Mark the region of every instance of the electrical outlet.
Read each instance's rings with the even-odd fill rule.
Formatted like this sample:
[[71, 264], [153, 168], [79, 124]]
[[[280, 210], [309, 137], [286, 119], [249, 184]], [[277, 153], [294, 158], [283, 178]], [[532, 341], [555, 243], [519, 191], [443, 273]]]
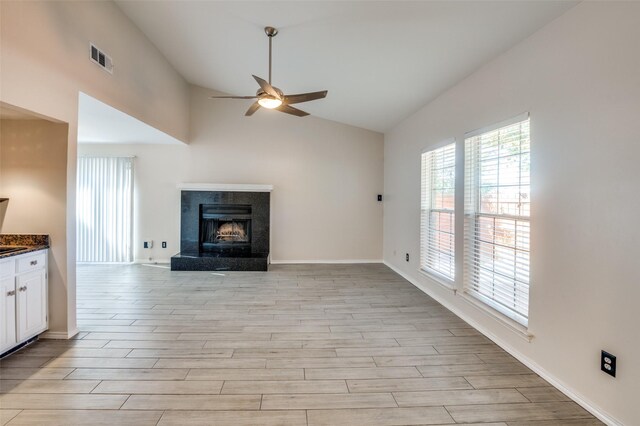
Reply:
[[162, 243], [162, 248], [167, 248], [167, 243], [168, 242], [164, 241]]
[[616, 376], [616, 356], [613, 355], [603, 350], [601, 352], [601, 370], [606, 373], [614, 377]]
[[383, 200], [382, 195], [383, 194], [378, 194], [377, 197], [377, 201], [380, 202]]
[[407, 263], [408, 261], [409, 263], [410, 258], [409, 253], [406, 253], [405, 258]]

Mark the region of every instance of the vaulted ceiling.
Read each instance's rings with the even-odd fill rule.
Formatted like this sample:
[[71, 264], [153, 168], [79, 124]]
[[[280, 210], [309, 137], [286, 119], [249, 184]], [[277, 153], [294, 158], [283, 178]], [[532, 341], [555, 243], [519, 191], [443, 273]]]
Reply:
[[[140, 1], [118, 0], [117, 4], [148, 37], [189, 83], [235, 95], [253, 95], [258, 87], [250, 74], [267, 77], [268, 41], [262, 29], [268, 25], [277, 27], [280, 31], [274, 40], [273, 84], [287, 93], [295, 93], [328, 89], [327, 99], [298, 105], [315, 116], [381, 132], [386, 131], [493, 58], [521, 41], [577, 3], [573, 1], [353, 1], [308, 1], [286, 2], [264, 1]], [[251, 101], [213, 100], [211, 102], [243, 102], [249, 105]]]

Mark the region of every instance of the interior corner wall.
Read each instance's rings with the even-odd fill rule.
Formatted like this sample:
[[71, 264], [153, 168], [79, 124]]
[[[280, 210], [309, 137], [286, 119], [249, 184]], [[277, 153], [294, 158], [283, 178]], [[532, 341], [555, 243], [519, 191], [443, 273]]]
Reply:
[[[62, 278], [68, 291], [66, 327], [52, 331], [73, 333], [76, 328], [75, 281], [75, 210], [78, 98], [81, 91], [183, 141], [188, 140], [189, 120], [189, 98], [188, 85], [137, 27], [111, 1], [79, 2], [19, 1], [1, 1], [0, 6], [0, 101], [68, 124], [66, 213], [65, 240], [57, 243], [66, 246], [67, 273]], [[112, 56], [115, 66], [113, 74], [107, 73], [89, 60], [89, 45], [91, 41]], [[60, 232], [52, 229], [47, 233]]]
[[2, 233], [39, 234], [49, 234], [50, 238], [48, 281], [49, 287], [49, 329], [53, 331], [66, 330], [67, 322], [67, 303], [68, 293], [64, 278], [67, 274], [66, 253], [66, 245], [57, 243], [65, 240], [66, 218], [67, 157], [68, 125], [42, 120], [4, 120], [0, 121], [0, 194], [10, 199], [2, 229]]
[[[185, 81], [146, 37], [112, 1], [75, 2], [71, 1], [10, 1], [1, 2], [1, 66], [2, 101], [67, 122], [77, 120], [78, 91], [83, 92], [184, 142], [188, 141], [188, 104], [189, 100], [188, 85]], [[89, 59], [90, 41], [112, 57], [114, 65], [113, 73], [108, 73]]]
[[[382, 204], [376, 200], [383, 187], [383, 136], [378, 133], [310, 116], [303, 118], [289, 116], [276, 111], [261, 110], [251, 117], [243, 116], [248, 104], [242, 101], [209, 99], [211, 91], [193, 86], [191, 92], [191, 141], [188, 146], [158, 145], [80, 144], [79, 155], [135, 155], [134, 252], [137, 261], [165, 261], [179, 250], [180, 216], [180, 192], [177, 188], [178, 183], [274, 184], [271, 200], [271, 257], [273, 262], [317, 262], [382, 261]], [[143, 239], [152, 239], [155, 243], [152, 249], [141, 248]], [[168, 249], [162, 249], [159, 241], [168, 241]]]
[[[640, 298], [637, 267], [640, 233], [637, 221], [640, 208], [638, 162], [640, 155], [640, 49], [640, 4], [632, 2], [582, 2], [546, 27], [456, 85], [385, 135], [384, 261], [487, 334], [610, 424], [640, 425], [638, 386], [640, 379], [640, 346], [637, 302]], [[419, 273], [420, 152], [448, 138], [456, 137], [461, 160], [465, 133], [526, 112], [530, 112], [532, 150], [531, 281], [529, 331], [535, 336], [530, 343], [483, 311]], [[618, 356], [618, 371], [615, 379], [600, 372], [599, 361], [601, 348]], [[457, 191], [456, 255], [462, 258], [463, 204], [462, 191]], [[457, 161], [457, 183], [462, 184], [463, 161]], [[462, 288], [462, 270], [458, 268], [455, 283]], [[404, 262], [404, 252], [412, 253], [412, 262]]]

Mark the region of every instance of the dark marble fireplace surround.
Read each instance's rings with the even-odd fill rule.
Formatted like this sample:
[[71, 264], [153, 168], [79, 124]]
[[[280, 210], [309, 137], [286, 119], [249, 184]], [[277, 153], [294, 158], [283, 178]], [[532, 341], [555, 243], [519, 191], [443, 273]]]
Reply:
[[[270, 208], [270, 192], [213, 191], [198, 191], [182, 190], [181, 195], [181, 236], [180, 253], [171, 258], [171, 270], [182, 271], [268, 271]], [[230, 237], [213, 240], [211, 228], [215, 225], [227, 223], [226, 231], [230, 230], [231, 219], [238, 221], [232, 226], [235, 231], [239, 224], [248, 235], [248, 239]]]

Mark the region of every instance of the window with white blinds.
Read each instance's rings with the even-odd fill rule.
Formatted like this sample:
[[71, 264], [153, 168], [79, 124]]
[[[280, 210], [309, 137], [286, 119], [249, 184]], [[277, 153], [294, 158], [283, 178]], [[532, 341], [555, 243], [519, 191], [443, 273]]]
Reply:
[[455, 217], [454, 213], [455, 203], [455, 142], [442, 147], [422, 154], [421, 238], [420, 253], [420, 265], [422, 270], [453, 281], [455, 277]]
[[524, 115], [506, 123], [467, 135], [465, 141], [465, 251], [464, 284], [467, 293], [525, 326], [528, 324], [529, 298], [530, 241], [530, 125], [528, 115]]
[[133, 262], [132, 243], [133, 173], [133, 157], [79, 157], [78, 162], [76, 207], [77, 211], [77, 262]]

